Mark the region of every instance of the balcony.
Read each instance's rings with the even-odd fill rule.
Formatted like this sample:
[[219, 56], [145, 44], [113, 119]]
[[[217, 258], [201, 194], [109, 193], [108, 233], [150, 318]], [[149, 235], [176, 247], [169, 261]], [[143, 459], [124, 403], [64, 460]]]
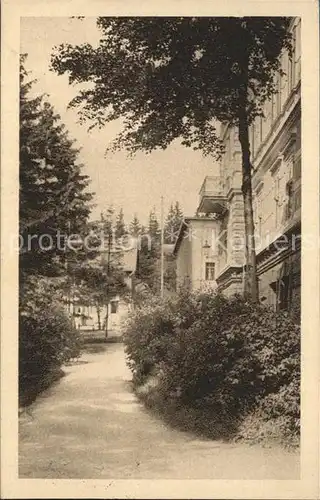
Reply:
[[213, 214], [217, 213], [218, 214], [223, 213], [227, 208], [227, 200], [224, 189], [223, 185], [219, 176], [206, 176], [199, 192], [199, 206], [197, 210], [197, 213]]

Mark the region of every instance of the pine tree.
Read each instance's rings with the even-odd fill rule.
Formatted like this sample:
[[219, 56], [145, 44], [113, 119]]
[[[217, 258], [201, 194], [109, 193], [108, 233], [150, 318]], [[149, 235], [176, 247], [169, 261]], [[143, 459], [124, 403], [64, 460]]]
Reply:
[[152, 292], [159, 293], [160, 287], [160, 226], [156, 216], [155, 207], [149, 212], [148, 225], [148, 229], [141, 228], [141, 232], [139, 256], [139, 266], [137, 272], [138, 277], [146, 284]]
[[124, 217], [123, 209], [121, 207], [117, 215], [115, 225], [115, 239], [117, 240], [121, 238], [127, 233], [125, 224]]
[[164, 235], [165, 243], [170, 244], [175, 244], [183, 217], [183, 213], [181, 209], [178, 201], [176, 201], [175, 204], [171, 203], [168, 214], [166, 218], [164, 230]]
[[[173, 245], [176, 243], [178, 236], [179, 231], [183, 217], [183, 213], [181, 209], [178, 201], [176, 201], [175, 204], [171, 203], [166, 219], [164, 231], [165, 243]], [[166, 289], [172, 291], [176, 290], [176, 260], [173, 254], [166, 254], [165, 257], [165, 268], [164, 283]]]
[[153, 207], [149, 214], [148, 225], [148, 234], [151, 239], [151, 253], [154, 257], [155, 258], [159, 258], [160, 256], [160, 248], [161, 230], [160, 225], [158, 221], [155, 209], [155, 207]]
[[108, 206], [108, 207], [102, 214], [103, 225], [104, 229], [106, 235], [112, 234], [115, 230], [114, 223], [114, 216], [115, 210], [113, 205], [112, 204]]
[[129, 230], [130, 234], [134, 237], [137, 237], [142, 234], [142, 227], [137, 216], [137, 214], [134, 214], [134, 216], [129, 226]]
[[65, 272], [64, 264], [67, 254], [74, 252], [66, 247], [66, 237], [72, 233], [81, 235], [86, 233], [92, 195], [87, 190], [89, 183], [89, 178], [82, 174], [82, 166], [78, 161], [79, 150], [74, 147], [74, 142], [69, 137], [64, 125], [60, 120], [60, 116], [55, 113], [53, 107], [40, 96], [34, 98], [29, 95], [33, 82], [29, 80], [29, 76], [24, 66], [26, 55], [21, 57], [20, 76], [20, 183], [20, 236], [23, 243], [20, 253], [20, 277], [25, 273], [32, 273], [55, 276]]
[[153, 207], [149, 214], [148, 225], [148, 231], [151, 236], [155, 238], [159, 238], [160, 236], [160, 227], [156, 214], [155, 207]]

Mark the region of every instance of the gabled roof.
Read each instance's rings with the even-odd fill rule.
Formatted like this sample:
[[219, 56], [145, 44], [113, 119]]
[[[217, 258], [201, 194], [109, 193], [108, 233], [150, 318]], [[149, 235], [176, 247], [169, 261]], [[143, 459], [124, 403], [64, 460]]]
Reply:
[[184, 218], [180, 226], [178, 237], [174, 246], [173, 250], [173, 254], [176, 255], [180, 247], [182, 239], [183, 239], [184, 235], [188, 229], [189, 222], [195, 221], [199, 221], [212, 222], [217, 220], [211, 217], [202, 217], [196, 216], [194, 217], [188, 217]]

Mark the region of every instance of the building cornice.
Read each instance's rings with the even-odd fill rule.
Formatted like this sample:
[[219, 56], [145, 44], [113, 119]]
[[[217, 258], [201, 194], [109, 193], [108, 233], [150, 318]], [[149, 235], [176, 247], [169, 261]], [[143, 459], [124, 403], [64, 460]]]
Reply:
[[[301, 226], [301, 222], [299, 221], [291, 226], [289, 229], [273, 240], [273, 242], [260, 252], [256, 256], [258, 272], [258, 275], [263, 273], [272, 267], [277, 263], [282, 261], [288, 256], [301, 250], [301, 243], [300, 239], [294, 240], [295, 246], [290, 245], [290, 237], [291, 239], [291, 244], [293, 241], [293, 236], [300, 236]], [[286, 245], [284, 244], [288, 245], [281, 248], [281, 245]], [[286, 242], [282, 241], [285, 237]]]
[[243, 282], [242, 270], [241, 268], [241, 272], [227, 276], [224, 281], [221, 281], [218, 285], [218, 291], [221, 292], [222, 292], [232, 285], [235, 284], [242, 284]]
[[243, 266], [229, 265], [227, 265], [220, 273], [218, 277], [217, 275], [216, 282], [219, 284], [227, 280], [230, 280], [231, 277], [235, 277], [242, 273], [243, 271]]
[[[300, 239], [295, 240], [295, 246], [280, 248], [283, 237], [291, 238], [295, 235], [300, 235], [301, 223], [298, 222], [285, 232], [279, 236], [266, 248], [257, 254], [257, 274], [259, 276], [283, 261], [288, 257], [301, 251], [301, 243]], [[242, 281], [243, 266], [239, 265], [228, 265], [222, 269], [219, 275], [217, 276], [216, 281], [220, 290], [227, 288], [231, 283], [240, 282]]]
[[[242, 195], [242, 190], [239, 188], [235, 188], [231, 187], [228, 192], [226, 196], [228, 204], [229, 203], [230, 203], [235, 195]], [[229, 210], [225, 211], [228, 212], [228, 211]]]
[[263, 274], [274, 267], [282, 262], [292, 255], [299, 253], [301, 249], [301, 246], [297, 244], [297, 247], [294, 249], [291, 248], [278, 251], [274, 254], [271, 255], [271, 256], [261, 263], [257, 264], [257, 275], [259, 276]]

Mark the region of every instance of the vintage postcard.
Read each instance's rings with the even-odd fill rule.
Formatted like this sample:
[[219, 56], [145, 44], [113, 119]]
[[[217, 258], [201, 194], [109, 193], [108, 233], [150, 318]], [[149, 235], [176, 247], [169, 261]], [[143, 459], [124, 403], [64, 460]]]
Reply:
[[2, 498], [168, 498], [319, 499], [319, 52], [318, 3], [312, 1], [176, 2], [79, 2], [14, 0], [3, 4], [2, 31], [2, 169], [1, 173], [2, 229], [1, 317], [2, 327]]

